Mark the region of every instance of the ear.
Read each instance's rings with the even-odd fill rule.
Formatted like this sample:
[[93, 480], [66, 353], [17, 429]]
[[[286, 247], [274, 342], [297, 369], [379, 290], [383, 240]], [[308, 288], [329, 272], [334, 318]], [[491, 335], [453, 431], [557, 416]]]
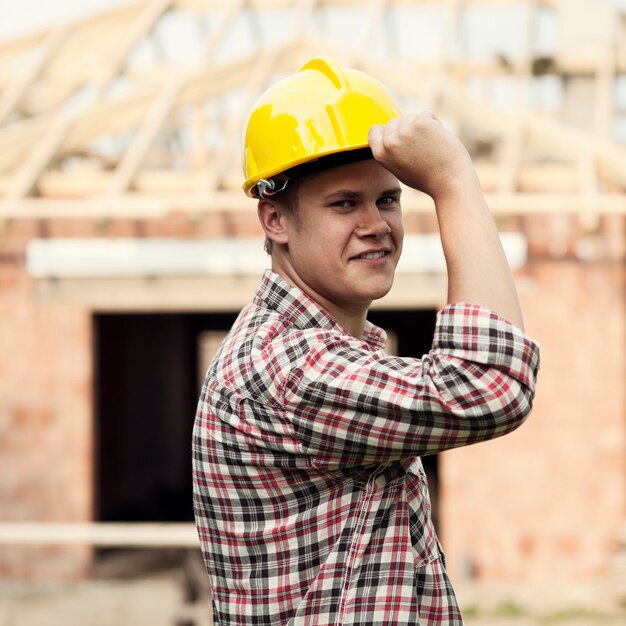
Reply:
[[287, 222], [288, 220], [282, 207], [277, 203], [271, 200], [265, 199], [259, 200], [257, 209], [259, 220], [267, 238], [278, 244], [286, 244], [288, 240]]

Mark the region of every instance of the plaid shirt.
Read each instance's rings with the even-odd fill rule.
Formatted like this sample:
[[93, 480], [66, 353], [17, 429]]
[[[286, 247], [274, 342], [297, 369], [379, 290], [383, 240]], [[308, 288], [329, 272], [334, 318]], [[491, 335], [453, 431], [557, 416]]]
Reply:
[[489, 310], [470, 304], [448, 305], [439, 313], [431, 352], [421, 358], [399, 358], [384, 354], [385, 333], [368, 322], [362, 340], [352, 337], [315, 302], [268, 270], [252, 302], [243, 310], [209, 368], [198, 407], [193, 439], [194, 501], [197, 528], [212, 586], [216, 625], [370, 625], [463, 624], [431, 519], [427, 482], [419, 457], [501, 436], [518, 427], [530, 412], [539, 357], [537, 345], [511, 324]]

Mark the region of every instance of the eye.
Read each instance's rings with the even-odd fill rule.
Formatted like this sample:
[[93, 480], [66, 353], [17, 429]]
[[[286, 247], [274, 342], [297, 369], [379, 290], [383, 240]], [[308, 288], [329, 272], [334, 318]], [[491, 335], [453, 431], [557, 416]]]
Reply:
[[396, 204], [398, 200], [397, 197], [393, 196], [384, 196], [379, 199], [378, 202], [379, 205], [387, 206], [391, 206]]
[[334, 202], [333, 201], [332, 205], [334, 208], [343, 209], [347, 209], [353, 207], [353, 202], [349, 200], [339, 200]]

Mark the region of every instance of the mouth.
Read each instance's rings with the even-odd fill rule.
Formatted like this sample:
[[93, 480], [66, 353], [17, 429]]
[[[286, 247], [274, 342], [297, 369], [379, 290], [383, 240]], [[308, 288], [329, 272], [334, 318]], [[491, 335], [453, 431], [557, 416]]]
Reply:
[[389, 250], [377, 250], [373, 251], [368, 251], [364, 252], [359, 255], [352, 257], [352, 260], [363, 260], [374, 261], [383, 259], [389, 256], [390, 253]]

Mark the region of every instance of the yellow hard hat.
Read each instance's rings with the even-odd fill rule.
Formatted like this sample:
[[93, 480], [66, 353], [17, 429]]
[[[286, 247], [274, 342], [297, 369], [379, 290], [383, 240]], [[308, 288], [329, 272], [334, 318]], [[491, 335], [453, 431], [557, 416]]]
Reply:
[[309, 61], [295, 74], [275, 84], [263, 93], [253, 106], [244, 127], [242, 153], [245, 181], [243, 188], [248, 196], [258, 196], [257, 184], [292, 168], [331, 155], [368, 147], [368, 131], [374, 124], [385, 124], [392, 118], [400, 116], [398, 108], [389, 92], [378, 80], [358, 70], [342, 68], [329, 58], [319, 57]]

